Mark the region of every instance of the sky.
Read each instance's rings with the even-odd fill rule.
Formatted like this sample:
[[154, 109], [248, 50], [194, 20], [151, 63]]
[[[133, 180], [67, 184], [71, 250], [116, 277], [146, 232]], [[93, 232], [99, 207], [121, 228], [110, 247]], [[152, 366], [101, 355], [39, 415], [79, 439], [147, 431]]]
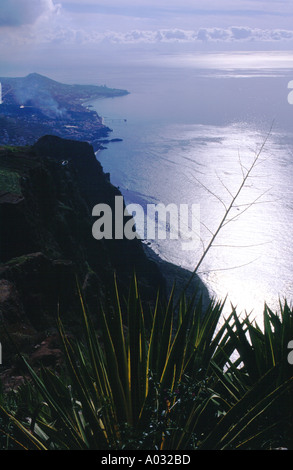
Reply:
[[0, 0], [0, 73], [7, 76], [20, 75], [34, 71], [59, 74], [61, 69], [73, 70], [80, 67], [87, 68], [94, 60], [103, 63], [135, 61], [142, 62], [152, 57], [157, 59], [166, 54], [220, 51], [293, 51], [293, 0], [287, 0], [45, 0]]

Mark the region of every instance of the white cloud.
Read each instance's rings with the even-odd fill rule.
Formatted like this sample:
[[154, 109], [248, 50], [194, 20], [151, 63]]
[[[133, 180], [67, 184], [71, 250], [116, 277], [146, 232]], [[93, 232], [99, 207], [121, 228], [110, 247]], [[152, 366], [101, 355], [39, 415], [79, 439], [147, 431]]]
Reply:
[[102, 43], [127, 45], [146, 44], [197, 44], [199, 45], [204, 43], [233, 44], [259, 42], [257, 43], [265, 42], [276, 43], [293, 41], [293, 30], [289, 30], [275, 29], [271, 30], [255, 28], [232, 26], [228, 28], [202, 28], [194, 30], [186, 30], [178, 28], [147, 30], [134, 29], [125, 32], [108, 30], [103, 32], [98, 30], [88, 30], [81, 28], [75, 28], [58, 23], [53, 24], [49, 22], [42, 21], [41, 28], [39, 23], [36, 28], [27, 28], [23, 27], [21, 35], [5, 34], [6, 42], [17, 45], [21, 43], [37, 45], [39, 44], [56, 45], [98, 45]]
[[162, 0], [59, 0], [62, 4], [64, 15], [70, 17], [72, 21], [72, 25], [91, 28], [95, 23], [100, 28], [126, 32], [128, 29], [153, 30], [177, 28], [185, 30], [203, 27], [215, 27], [224, 28], [235, 24], [239, 26], [248, 26], [252, 28], [269, 28], [292, 29], [293, 2], [286, 0], [220, 0]]
[[1, 0], [0, 7], [0, 26], [5, 27], [17, 27], [25, 25], [31, 25], [41, 18], [49, 16], [56, 13], [60, 10], [60, 4], [54, 4], [52, 0]]
[[211, 10], [252, 10], [258, 10], [263, 8], [267, 8], [268, 3], [270, 9], [280, 10], [280, 4], [283, 8], [292, 10], [292, 8], [287, 0], [222, 0], [219, 6], [219, 0], [197, 0], [196, 2], [193, 0], [123, 0], [123, 6], [121, 0], [62, 0], [62, 3], [65, 7], [69, 5], [89, 6], [94, 7], [107, 6], [111, 8], [120, 8], [121, 6], [127, 8], [139, 8], [148, 7], [154, 9], [163, 9], [182, 10], [187, 9], [194, 10], [198, 9]]
[[239, 42], [255, 41], [264, 42], [289, 41], [293, 41], [293, 30], [282, 30], [278, 29], [272, 30], [253, 29], [248, 27], [235, 27], [226, 28], [202, 28], [198, 30], [164, 29], [156, 30], [133, 30], [125, 33], [112, 31], [107, 31], [104, 33], [88, 32], [83, 34], [77, 30], [70, 37], [83, 36], [84, 42], [97, 43], [104, 41], [111, 43], [131, 44], [144, 43], [184, 43], [207, 42], [221, 42], [225, 43], [230, 42], [234, 43]]
[[[85, 50], [86, 46], [98, 49], [101, 44], [111, 46], [111, 52], [120, 45], [141, 47], [151, 45], [169, 45], [182, 44], [192, 48], [200, 49], [203, 44], [236, 48], [244, 44], [268, 43], [290, 47], [293, 40], [293, 28], [289, 25], [281, 26], [276, 21], [271, 28], [272, 21], [262, 21], [262, 16], [254, 15], [260, 21], [252, 22], [246, 15], [248, 10], [264, 8], [274, 15], [276, 0], [238, 0], [223, 0], [220, 7], [215, 0], [138, 0], [0, 0], [0, 44], [6, 56], [26, 50], [31, 54], [39, 48], [44, 48], [52, 54], [57, 53], [56, 48], [71, 46]], [[141, 13], [144, 6], [147, 10], [174, 12], [169, 15], [158, 17], [152, 19], [133, 16], [128, 16], [131, 6], [134, 12]], [[245, 11], [245, 15], [234, 17], [229, 14], [228, 7]], [[280, 14], [285, 13], [287, 3], [279, 0]], [[203, 12], [199, 15], [195, 14], [187, 15], [188, 9], [193, 10], [195, 7]], [[217, 8], [223, 12], [217, 16], [215, 12]], [[180, 15], [175, 13], [175, 9], [180, 10]], [[214, 14], [205, 16], [205, 11]], [[100, 12], [99, 7], [104, 7], [104, 11]], [[89, 12], [94, 6], [94, 12]]]

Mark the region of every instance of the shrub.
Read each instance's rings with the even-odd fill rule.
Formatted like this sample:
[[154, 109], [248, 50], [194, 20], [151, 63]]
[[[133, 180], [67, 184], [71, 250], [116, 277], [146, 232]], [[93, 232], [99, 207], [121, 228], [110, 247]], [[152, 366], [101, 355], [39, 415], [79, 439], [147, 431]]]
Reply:
[[[18, 444], [28, 449], [83, 449], [159, 449], [164, 450], [258, 448], [289, 445], [290, 421], [287, 410], [279, 407], [281, 397], [288, 403], [292, 387], [292, 373], [285, 355], [287, 338], [292, 335], [293, 313], [286, 303], [281, 310], [281, 315], [274, 314], [266, 307], [264, 314], [264, 331], [245, 320], [241, 322], [233, 309], [229, 318], [219, 325], [223, 304], [212, 302], [204, 312], [201, 303], [182, 298], [178, 309], [174, 308], [173, 291], [166, 305], [159, 299], [147, 322], [142, 307], [135, 276], [123, 304], [116, 284], [113, 304], [101, 305], [99, 332], [94, 329], [81, 297], [85, 341], [81, 343], [66, 336], [60, 317], [58, 322], [66, 360], [65, 373], [59, 374], [45, 367], [38, 375], [23, 358], [24, 363], [31, 376], [31, 381], [18, 391], [18, 404], [25, 404], [25, 415], [3, 405], [0, 409], [2, 418], [9, 421]], [[240, 357], [232, 361], [236, 350]]]

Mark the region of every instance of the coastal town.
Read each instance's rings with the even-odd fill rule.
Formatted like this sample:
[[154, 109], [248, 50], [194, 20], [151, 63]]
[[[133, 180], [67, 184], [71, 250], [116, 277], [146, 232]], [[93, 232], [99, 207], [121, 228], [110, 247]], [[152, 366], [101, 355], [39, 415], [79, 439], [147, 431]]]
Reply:
[[96, 150], [101, 148], [111, 129], [104, 125], [101, 117], [88, 105], [91, 100], [124, 95], [128, 91], [112, 89], [105, 86], [79, 85], [65, 85], [38, 74], [31, 74], [23, 78], [0, 78], [0, 144], [4, 145], [19, 146], [31, 145], [43, 135], [55, 135], [62, 138], [90, 142]]

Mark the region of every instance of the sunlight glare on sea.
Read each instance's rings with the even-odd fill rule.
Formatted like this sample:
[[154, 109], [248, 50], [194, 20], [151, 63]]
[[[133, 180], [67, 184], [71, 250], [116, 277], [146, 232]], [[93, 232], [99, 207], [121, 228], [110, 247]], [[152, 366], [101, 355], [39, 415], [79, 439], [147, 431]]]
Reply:
[[[130, 95], [112, 100], [100, 100], [94, 104], [97, 111], [113, 131], [111, 137], [121, 137], [123, 142], [110, 144], [97, 156], [106, 171], [111, 173], [111, 182], [120, 187], [126, 202], [140, 203], [144, 207], [149, 203], [200, 204], [201, 240], [206, 247], [217, 227], [255, 157], [265, 143], [257, 163], [229, 215], [230, 220], [220, 232], [199, 270], [201, 277], [215, 297], [223, 299], [228, 295], [226, 307], [229, 311], [231, 302], [242, 312], [252, 310], [262, 316], [264, 302], [274, 309], [279, 309], [279, 299], [286, 297], [289, 303], [293, 301], [293, 284], [291, 270], [293, 259], [291, 236], [293, 232], [293, 193], [291, 179], [293, 171], [293, 146], [292, 121], [293, 107], [287, 102], [288, 90], [287, 85], [293, 73], [285, 69], [292, 54], [262, 53], [254, 55], [243, 53], [236, 57], [232, 54], [202, 57], [207, 68], [199, 70], [180, 65], [146, 68], [120, 70], [121, 86], [131, 91]], [[183, 252], [174, 240], [151, 241], [152, 247], [162, 258], [188, 269], [193, 270], [201, 254], [202, 244], [196, 252]], [[214, 58], [220, 61], [217, 69], [208, 68], [215, 65]], [[234, 72], [229, 68], [235, 64], [239, 66]], [[251, 72], [253, 67], [257, 75]]]

